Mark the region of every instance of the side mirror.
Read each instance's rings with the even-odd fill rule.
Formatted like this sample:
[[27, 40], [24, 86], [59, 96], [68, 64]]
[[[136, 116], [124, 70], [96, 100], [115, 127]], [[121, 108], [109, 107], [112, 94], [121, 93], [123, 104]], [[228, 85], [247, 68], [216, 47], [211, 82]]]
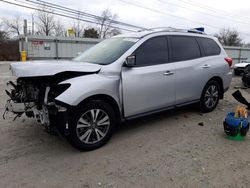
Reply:
[[125, 64], [127, 67], [132, 67], [136, 65], [136, 59], [135, 55], [130, 55], [132, 56], [128, 56], [126, 59]]

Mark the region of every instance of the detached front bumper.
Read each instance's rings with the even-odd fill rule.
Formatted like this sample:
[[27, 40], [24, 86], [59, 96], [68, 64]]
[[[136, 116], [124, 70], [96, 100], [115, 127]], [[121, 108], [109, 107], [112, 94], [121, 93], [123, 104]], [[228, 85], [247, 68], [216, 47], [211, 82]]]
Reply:
[[[63, 120], [65, 124], [68, 122], [67, 113], [67, 109], [68, 108], [57, 105], [50, 106], [48, 105], [37, 105], [33, 102], [25, 103], [17, 103], [11, 100], [6, 101], [4, 117], [7, 111], [17, 115], [18, 116], [20, 116], [25, 113], [27, 117], [34, 117], [38, 123], [42, 123], [41, 124], [46, 126], [50, 126], [52, 122], [51, 121], [52, 118], [50, 117], [55, 117], [60, 115], [58, 114], [64, 114], [60, 120]], [[53, 120], [53, 124], [55, 124], [54, 119]]]
[[[35, 118], [39, 124], [40, 122], [42, 125], [46, 125], [46, 126], [50, 124], [49, 115], [49, 111], [47, 107], [42, 105], [38, 108], [36, 104], [34, 102], [24, 103], [17, 103], [12, 100], [8, 100], [6, 103], [5, 108], [5, 112], [11, 112], [17, 115], [17, 117], [20, 116], [25, 113], [28, 117], [35, 117]], [[6, 113], [3, 115], [5, 116]]]
[[10, 100], [8, 100], [5, 106], [5, 110], [9, 112], [11, 112], [15, 114], [21, 114], [27, 111], [32, 111], [32, 108], [35, 104], [31, 102], [32, 103], [15, 103], [14, 101]]

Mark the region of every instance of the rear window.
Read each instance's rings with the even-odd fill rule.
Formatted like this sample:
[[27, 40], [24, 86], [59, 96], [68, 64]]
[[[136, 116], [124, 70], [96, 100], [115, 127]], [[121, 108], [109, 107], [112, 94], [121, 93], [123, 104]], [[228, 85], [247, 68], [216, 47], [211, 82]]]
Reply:
[[221, 50], [217, 43], [213, 40], [208, 38], [204, 38], [198, 37], [197, 39], [199, 43], [203, 49], [205, 54], [205, 56], [209, 56], [218, 55], [221, 53]]
[[189, 60], [201, 57], [201, 54], [199, 46], [195, 38], [194, 37], [184, 36], [170, 36], [171, 52], [171, 60], [172, 62]]

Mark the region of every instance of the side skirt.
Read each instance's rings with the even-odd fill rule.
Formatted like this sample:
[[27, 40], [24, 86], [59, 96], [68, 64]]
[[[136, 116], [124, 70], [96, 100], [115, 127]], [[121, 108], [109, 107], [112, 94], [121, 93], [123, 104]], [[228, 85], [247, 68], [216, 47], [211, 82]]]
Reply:
[[138, 114], [127, 117], [125, 117], [123, 121], [134, 119], [141, 117], [150, 115], [161, 112], [168, 110], [177, 108], [191, 104], [193, 104], [199, 102], [199, 98], [198, 100], [195, 100], [179, 104], [172, 106], [170, 106], [159, 109], [151, 111]]

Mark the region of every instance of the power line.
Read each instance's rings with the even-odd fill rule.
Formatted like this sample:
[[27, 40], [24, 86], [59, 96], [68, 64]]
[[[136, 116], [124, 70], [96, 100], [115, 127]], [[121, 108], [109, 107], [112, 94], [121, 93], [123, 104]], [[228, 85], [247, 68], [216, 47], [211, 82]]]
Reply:
[[[22, 7], [39, 11], [42, 11], [56, 15], [69, 18], [83, 21], [96, 24], [100, 24], [97, 19], [103, 18], [92, 14], [90, 14], [85, 12], [79, 11], [65, 7], [47, 2], [40, 0], [35, 0], [43, 3], [45, 4], [43, 4], [39, 3], [41, 6], [42, 5], [46, 6], [50, 5], [51, 9], [56, 9], [58, 10], [54, 12], [54, 10], [52, 11], [43, 10], [36, 7], [26, 6], [28, 5], [19, 4], [11, 2], [4, 0], [0, 0], [1, 1], [10, 4]], [[213, 25], [208, 24], [187, 18], [186, 18], [179, 16], [174, 15], [166, 12], [160, 11], [159, 10], [144, 6], [138, 4], [123, 0], [118, 0], [124, 3], [128, 4], [144, 9], [154, 12], [169, 16], [171, 16], [179, 19], [186, 20], [190, 22], [197, 23], [218, 29], [222, 29], [221, 28]], [[124, 28], [125, 27], [132, 27], [146, 29], [141, 27], [116, 21], [114, 24], [112, 21], [112, 25], [108, 25], [104, 23], [103, 25], [109, 26], [112, 28], [119, 29], [127, 31], [135, 31], [130, 29]], [[73, 16], [65, 15], [65, 13], [58, 13], [58, 11], [63, 12], [71, 13], [71, 15], [74, 14], [79, 14], [79, 13], [84, 16], [88, 16], [88, 17], [84, 19]], [[33, 3], [37, 5], [38, 4], [38, 2], [35, 2], [31, 0], [24, 0]], [[248, 36], [250, 36], [250, 34], [239, 32], [242, 34]]]
[[[118, 0], [120, 1], [126, 4], [127, 4], [143, 9], [149, 10], [149, 11], [164, 15], [174, 17], [178, 19], [185, 20], [190, 21], [188, 22], [196, 23], [207, 26], [212, 28], [221, 29], [221, 27], [216, 26], [201, 22], [187, 18], [180, 16], [174, 15], [164, 11], [162, 11], [149, 7], [139, 4], [125, 0]], [[246, 36], [250, 36], [250, 34], [248, 33], [239, 32], [241, 33], [241, 34]]]
[[[178, 7], [188, 10], [192, 11], [193, 12], [199, 12], [203, 14], [209, 15], [210, 16], [219, 18], [224, 19], [230, 20], [233, 21], [237, 21], [239, 23], [244, 24], [249, 26], [250, 24], [250, 22], [246, 22], [230, 18], [227, 17], [229, 16], [222, 15], [216, 12], [215, 14], [208, 13], [203, 11], [188, 7], [181, 5], [176, 4], [171, 2], [169, 2], [162, 0], [158, 0], [160, 3], [167, 4]], [[199, 6], [190, 5], [193, 7], [197, 7]], [[203, 10], [205, 9], [203, 8], [202, 8]], [[181, 1], [184, 2], [186, 1]]]
[[132, 2], [124, 0], [118, 0], [120, 1], [126, 4], [127, 4], [138, 7], [144, 9], [154, 12], [158, 13], [159, 14], [165, 15], [177, 18], [182, 20], [186, 20], [191, 22], [200, 24], [215, 28], [220, 29], [220, 27], [218, 27], [207, 24], [194, 20], [187, 18], [186, 18], [179, 16], [171, 14], [167, 12], [158, 10], [153, 8], [147, 7], [143, 5], [142, 5]]
[[198, 2], [194, 2], [189, 0], [190, 1], [181, 0], [177, 0], [187, 4], [194, 6], [199, 7], [203, 9], [208, 10], [212, 12], [214, 12], [220, 14], [223, 12], [228, 16], [226, 17], [231, 16], [235, 16], [247, 19], [248, 19], [249, 21], [250, 17], [246, 17], [238, 14], [231, 14], [231, 15], [227, 12], [223, 10], [215, 8], [215, 7], [208, 6]]
[[[44, 10], [37, 8], [24, 5], [12, 2], [11, 2], [4, 0], [0, 0], [1, 1], [5, 3], [6, 3], [17, 6], [30, 9], [38, 11], [46, 12], [52, 14], [59, 16], [60, 16], [73, 19], [84, 21], [90, 23], [99, 24], [101, 24], [95, 21], [87, 20], [88, 19], [79, 18], [72, 16], [70, 16], [56, 12]], [[111, 28], [113, 28], [127, 31], [131, 31], [132, 32], [136, 30], [133, 30], [120, 27], [107, 24], [104, 23], [103, 25], [108, 26]]]
[[131, 2], [124, 0], [118, 0], [120, 1], [126, 4], [127, 4], [138, 7], [144, 9], [148, 10], [152, 12], [156, 12], [156, 13], [169, 16], [177, 18], [183, 20], [183, 19], [191, 22], [200, 24], [210, 26], [208, 27], [220, 28], [215, 26], [214, 26], [202, 23], [202, 22], [197, 21], [187, 18], [182, 17], [180, 16], [174, 15], [164, 11], [162, 11], [148, 7], [134, 3], [135, 2]]
[[[229, 19], [228, 16], [229, 18], [228, 12], [225, 11], [220, 9], [217, 9], [213, 7], [204, 5], [204, 4], [198, 2], [194, 2], [190, 0], [189, 1], [183, 0], [177, 0], [184, 3], [190, 6], [191, 6], [203, 9], [203, 10], [207, 10], [211, 12], [213, 12], [218, 15], [220, 15], [215, 17], [221, 17], [222, 13], [224, 13], [223, 17], [225, 18], [223, 19]], [[230, 20], [235, 21], [238, 23], [239, 21], [240, 23], [245, 24], [249, 26], [250, 24], [250, 22], [243, 22], [238, 20], [232, 19]], [[239, 33], [246, 36], [250, 36], [250, 34], [249, 33], [241, 32]], [[236, 16], [247, 19], [249, 20], [250, 18], [235, 14]], [[203, 13], [203, 14], [207, 14], [212, 16], [212, 14], [206, 13], [204, 13], [202, 11], [198, 11], [201, 12]], [[164, 2], [168, 3], [167, 2], [163, 0], [159, 0], [158, 1]], [[173, 4], [172, 2], [171, 4]]]
[[[23, 4], [26, 3], [24, 4], [29, 5], [33, 7], [35, 6], [36, 7], [40, 7], [41, 11], [42, 11], [44, 10], [42, 6], [38, 5], [38, 6], [33, 4], [33, 3], [28, 2], [24, 2], [21, 0], [14, 0], [16, 1]], [[76, 19], [80, 18], [79, 16], [83, 17], [82, 18], [86, 16], [83, 16], [79, 14], [72, 12], [74, 13], [68, 12], [67, 11], [67, 16], [68, 16], [70, 15], [75, 17], [74, 18], [72, 19]], [[51, 13], [55, 12], [55, 11], [52, 7], [46, 6], [46, 8], [48, 7], [47, 11], [48, 10], [51, 10], [50, 14]], [[56, 13], [60, 13], [65, 14], [65, 12], [66, 11], [62, 10], [58, 9], [60, 10], [56, 10]], [[92, 22], [96, 22], [96, 20], [88, 17], [85, 18]], [[41, 5], [45, 6], [44, 4]], [[76, 18], [75, 16], [77, 16]]]
[[[102, 20], [103, 18], [104, 17], [94, 15], [92, 14], [81, 11], [80, 11], [66, 7], [52, 3], [40, 0], [36, 0], [36, 2], [31, 0], [24, 0], [30, 2], [31, 2], [38, 5], [42, 5], [53, 8], [60, 10], [77, 14], [79, 14], [96, 19], [97, 20]], [[107, 21], [111, 21], [113, 25], [114, 23], [117, 24], [133, 28], [140, 29], [146, 29], [146, 28], [130, 24], [114, 20], [110, 19], [106, 19]]]
[[[91, 14], [85, 12], [79, 11], [58, 5], [43, 1], [39, 1], [43, 3], [41, 3], [32, 1], [33, 0], [25, 0], [34, 4], [32, 4], [33, 7], [35, 3], [35, 5], [49, 7], [51, 9], [57, 9], [57, 13], [58, 11], [58, 10], [63, 13], [67, 12], [65, 13], [69, 14], [67, 13], [73, 14], [73, 16], [77, 15], [79, 18], [79, 16], [83, 17], [83, 16], [87, 18], [85, 19], [90, 19], [98, 24], [101, 24], [98, 22], [104, 18], [102, 17]], [[115, 21], [116, 20], [107, 19], [104, 21], [108, 21], [111, 22], [107, 24], [118, 25], [120, 27], [133, 28], [140, 29], [144, 29], [144, 28], [137, 26], [121, 22]], [[132, 30], [130, 29], [129, 29], [130, 31]]]

